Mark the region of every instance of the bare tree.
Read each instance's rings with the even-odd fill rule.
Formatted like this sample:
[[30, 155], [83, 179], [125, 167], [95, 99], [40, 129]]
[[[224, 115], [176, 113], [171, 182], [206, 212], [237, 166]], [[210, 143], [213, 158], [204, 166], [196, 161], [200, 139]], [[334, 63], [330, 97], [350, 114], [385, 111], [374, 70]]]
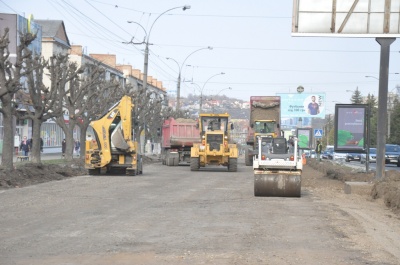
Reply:
[[[114, 81], [104, 81], [104, 71], [100, 68], [95, 71], [100, 75], [92, 75], [88, 76], [84, 81], [83, 86], [87, 86], [89, 92], [86, 97], [84, 97], [82, 102], [85, 107], [85, 111], [81, 114], [79, 123], [77, 123], [80, 129], [80, 138], [79, 140], [81, 144], [80, 153], [82, 157], [85, 153], [86, 146], [85, 145], [86, 137], [86, 133], [88, 128], [91, 121], [96, 119], [123, 96], [123, 91], [119, 83]], [[93, 66], [87, 66], [92, 68], [96, 68], [100, 66]], [[93, 80], [94, 77], [98, 80]]]
[[3, 142], [3, 149], [2, 164], [5, 168], [12, 169], [13, 167], [13, 157], [12, 157], [14, 146], [14, 137], [13, 114], [15, 114], [15, 105], [13, 105], [14, 95], [22, 87], [20, 82], [21, 78], [25, 73], [24, 61], [32, 55], [32, 52], [27, 48], [37, 36], [29, 33], [27, 34], [20, 34], [20, 43], [17, 47], [15, 63], [13, 63], [10, 57], [10, 52], [8, 47], [10, 42], [9, 39], [9, 29], [6, 28], [0, 38], [0, 94], [1, 106], [0, 111], [3, 116], [4, 133]]
[[[83, 77], [76, 76], [69, 84], [69, 88], [63, 94], [63, 111], [69, 115], [69, 119], [65, 122], [64, 117], [57, 117], [56, 122], [62, 129], [65, 135], [66, 144], [65, 157], [68, 160], [72, 160], [74, 143], [73, 135], [73, 131], [76, 126], [86, 129], [81, 133], [81, 142], [84, 138], [88, 124], [87, 122], [93, 118], [93, 111], [88, 108], [93, 106], [95, 104], [86, 104], [92, 100], [97, 99], [97, 104], [101, 107], [106, 108], [105, 101], [101, 101], [102, 97], [99, 96], [110, 88], [118, 91], [119, 84], [114, 81], [105, 81], [104, 74], [105, 74], [104, 69], [98, 66], [88, 65], [79, 73], [84, 73]], [[88, 116], [85, 124], [86, 128], [83, 125], [84, 116]], [[109, 97], [115, 93], [113, 92], [109, 92]], [[76, 64], [70, 64], [71, 68], [74, 65]]]
[[[40, 162], [40, 144], [41, 140], [40, 135], [40, 129], [42, 124], [46, 121], [50, 119], [63, 116], [62, 109], [62, 99], [60, 96], [69, 82], [74, 78], [77, 73], [76, 71], [70, 71], [68, 61], [68, 56], [59, 54], [61, 55], [52, 56], [48, 62], [38, 55], [37, 57], [26, 59], [26, 65], [29, 70], [26, 75], [26, 81], [28, 93], [24, 93], [21, 89], [17, 94], [18, 95], [17, 99], [25, 108], [27, 112], [19, 113], [19, 119], [32, 119], [32, 136], [33, 144], [31, 154], [31, 158], [33, 162]], [[50, 87], [46, 87], [43, 82], [43, 80], [45, 69], [48, 69], [50, 78]]]

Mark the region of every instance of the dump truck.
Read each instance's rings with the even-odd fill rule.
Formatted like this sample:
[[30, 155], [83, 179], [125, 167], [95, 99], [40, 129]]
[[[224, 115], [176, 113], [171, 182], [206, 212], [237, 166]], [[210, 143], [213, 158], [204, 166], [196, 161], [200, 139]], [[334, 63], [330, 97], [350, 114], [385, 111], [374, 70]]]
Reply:
[[162, 164], [169, 166], [190, 165], [190, 156], [191, 148], [195, 142], [200, 143], [200, 134], [198, 126], [197, 121], [193, 119], [186, 119], [180, 118], [175, 120], [174, 118], [169, 118], [163, 122], [161, 133], [162, 133], [161, 154]]
[[229, 120], [229, 113], [221, 114], [199, 114], [199, 126], [201, 139], [201, 143], [195, 143], [191, 149], [190, 167], [192, 171], [198, 171], [201, 167], [205, 167], [209, 165], [226, 166], [229, 172], [237, 172], [237, 167], [238, 149], [235, 143], [232, 142], [230, 138], [230, 133], [233, 128], [233, 124]]
[[257, 140], [256, 140], [258, 136], [268, 136], [272, 138], [277, 137], [281, 135], [280, 130], [280, 103], [281, 99], [280, 96], [250, 96], [250, 118], [247, 137], [246, 142], [247, 146], [245, 148], [245, 162], [246, 166], [251, 166], [253, 162], [253, 156], [257, 154]]
[[293, 137], [294, 141], [293, 145], [288, 143], [286, 139], [280, 136], [272, 139], [267, 136], [257, 136], [258, 153], [253, 158], [254, 184], [254, 196], [271, 197], [301, 197], [301, 180], [303, 164], [305, 162], [303, 156], [300, 156], [298, 152], [298, 137]]
[[90, 175], [97, 175], [103, 173], [124, 173], [128, 175], [135, 175], [143, 173], [142, 157], [139, 151], [139, 145], [134, 139], [132, 127], [134, 122], [133, 117], [134, 104], [132, 102], [132, 98], [128, 96], [124, 96], [120, 101], [115, 104], [102, 116], [98, 119], [91, 122], [89, 130], [93, 133], [92, 139], [88, 139], [85, 143], [86, 148], [85, 157], [85, 166], [88, 170]]

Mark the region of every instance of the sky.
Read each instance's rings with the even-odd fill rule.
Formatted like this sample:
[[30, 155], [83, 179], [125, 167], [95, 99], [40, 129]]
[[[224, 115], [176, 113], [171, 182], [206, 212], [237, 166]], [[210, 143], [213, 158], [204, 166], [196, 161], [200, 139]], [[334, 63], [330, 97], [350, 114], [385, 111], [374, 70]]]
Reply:
[[[334, 114], [336, 103], [349, 104], [353, 91], [358, 88], [363, 96], [370, 94], [378, 96], [380, 53], [380, 46], [374, 38], [300, 37], [293, 37], [291, 33], [293, 8], [293, 0], [180, 0], [47, 0], [0, 0], [0, 13], [15, 13], [27, 17], [31, 14], [37, 19], [63, 20], [70, 43], [83, 46], [86, 53], [116, 54], [118, 64], [129, 64], [143, 72], [145, 44], [125, 44], [133, 39], [135, 43], [142, 43], [147, 37], [150, 44], [148, 75], [161, 81], [171, 97], [175, 95], [179, 70], [182, 76], [181, 95], [185, 97], [190, 93], [197, 95], [225, 95], [243, 100], [249, 100], [251, 96], [272, 96], [278, 93], [297, 93], [297, 87], [304, 86], [304, 93], [326, 93], [326, 112]], [[396, 40], [391, 46], [388, 91], [396, 91], [396, 85], [400, 84], [400, 70], [400, 41]], [[183, 11], [181, 7], [189, 4], [191, 8]]]

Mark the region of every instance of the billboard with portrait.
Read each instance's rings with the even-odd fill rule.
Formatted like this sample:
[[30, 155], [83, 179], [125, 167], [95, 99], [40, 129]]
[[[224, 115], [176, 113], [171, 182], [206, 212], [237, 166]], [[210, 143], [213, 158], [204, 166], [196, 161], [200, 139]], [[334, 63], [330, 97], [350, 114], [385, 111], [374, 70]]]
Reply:
[[298, 145], [299, 149], [310, 149], [312, 148], [311, 143], [312, 145], [312, 129], [310, 128], [299, 128], [297, 129]]
[[326, 100], [325, 93], [302, 93], [282, 94], [278, 93], [277, 95], [281, 97], [281, 117], [295, 117], [310, 118], [314, 117], [319, 118], [325, 118], [325, 104]]
[[366, 148], [366, 140], [367, 136], [366, 131], [366, 125], [367, 111], [368, 105], [364, 104], [336, 104], [335, 109], [335, 140], [334, 147], [335, 151], [359, 152], [363, 152]]

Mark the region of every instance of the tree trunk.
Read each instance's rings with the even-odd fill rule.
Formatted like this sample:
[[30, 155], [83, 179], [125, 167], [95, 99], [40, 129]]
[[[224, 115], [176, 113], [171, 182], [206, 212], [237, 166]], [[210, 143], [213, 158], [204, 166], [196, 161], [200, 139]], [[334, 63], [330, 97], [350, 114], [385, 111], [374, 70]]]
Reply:
[[31, 157], [31, 161], [35, 163], [39, 163], [41, 162], [40, 149], [40, 135], [41, 121], [37, 119], [34, 119], [32, 123], [32, 139], [33, 143], [32, 144]]
[[12, 108], [13, 108], [10, 94], [6, 94], [1, 98], [3, 114], [3, 125], [4, 131], [2, 157], [2, 166], [9, 170], [14, 168], [13, 162], [14, 148], [14, 140], [13, 121]]

